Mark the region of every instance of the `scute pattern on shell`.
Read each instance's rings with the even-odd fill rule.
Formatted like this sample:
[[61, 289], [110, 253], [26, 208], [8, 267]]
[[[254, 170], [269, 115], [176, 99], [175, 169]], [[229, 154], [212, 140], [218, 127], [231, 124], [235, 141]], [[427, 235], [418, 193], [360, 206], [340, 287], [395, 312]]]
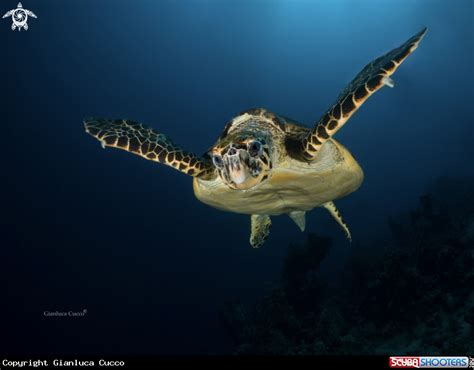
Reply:
[[285, 121], [274, 113], [264, 108], [253, 108], [240, 112], [237, 116], [232, 119], [226, 124], [222, 133], [219, 138], [220, 139], [224, 138], [239, 125], [246, 121], [243, 117], [248, 117], [247, 121], [254, 118], [258, 120], [265, 119], [265, 121], [271, 124], [277, 130], [283, 133], [285, 130]]

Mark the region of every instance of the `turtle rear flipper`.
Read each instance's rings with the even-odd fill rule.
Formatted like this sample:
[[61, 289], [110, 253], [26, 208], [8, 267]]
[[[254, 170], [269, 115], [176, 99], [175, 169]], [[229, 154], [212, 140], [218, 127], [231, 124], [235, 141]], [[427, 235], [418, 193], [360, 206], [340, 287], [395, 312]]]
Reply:
[[84, 122], [86, 132], [101, 142], [103, 148], [108, 147], [113, 147], [128, 151], [138, 155], [146, 159], [164, 164], [174, 168], [188, 175], [205, 179], [212, 179], [215, 175], [215, 170], [212, 164], [204, 159], [199, 157], [193, 153], [185, 151], [171, 141], [168, 137], [153, 130], [140, 123], [134, 121], [123, 119], [112, 120], [96, 118], [88, 118]]
[[394, 87], [394, 84], [390, 77], [402, 63], [418, 46], [426, 32], [426, 27], [423, 30], [408, 40], [401, 46], [370, 62], [351, 82], [343, 91], [338, 98], [335, 104], [324, 114], [307, 135], [306, 135], [292, 152], [306, 161], [311, 161], [315, 159], [322, 145], [334, 135], [350, 118], [367, 99], [374, 93], [384, 86]]
[[262, 246], [267, 238], [270, 232], [271, 222], [270, 216], [266, 215], [257, 215], [253, 214], [255, 215], [251, 215], [251, 230], [250, 243], [253, 248], [258, 248]]
[[352, 239], [350, 231], [347, 224], [342, 217], [339, 211], [336, 207], [334, 203], [335, 202], [330, 201], [323, 204], [322, 203], [322, 207], [326, 208], [336, 221], [342, 228], [347, 238], [352, 243]]

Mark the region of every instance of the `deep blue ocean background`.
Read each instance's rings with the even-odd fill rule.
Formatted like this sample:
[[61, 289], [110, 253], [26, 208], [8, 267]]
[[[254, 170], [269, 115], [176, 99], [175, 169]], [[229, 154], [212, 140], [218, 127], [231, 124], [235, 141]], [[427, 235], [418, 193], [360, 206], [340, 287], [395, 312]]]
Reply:
[[[330, 236], [336, 244], [324, 269], [329, 277], [337, 275], [348, 253], [362, 241], [385, 237], [388, 217], [412, 207], [426, 187], [440, 176], [474, 176], [473, 79], [473, 1], [366, 0], [362, 1], [94, 1], [24, 0], [24, 7], [35, 12], [39, 19], [29, 19], [29, 31], [11, 32], [9, 18], [0, 21], [2, 118], [0, 279], [2, 283], [0, 311], [1, 349], [7, 353], [126, 354], [228, 353], [232, 346], [219, 320], [218, 312], [226, 300], [238, 299], [248, 303], [276, 284], [289, 244], [302, 242], [305, 237], [287, 216], [274, 218], [270, 238], [260, 250], [249, 247], [249, 216], [219, 212], [198, 202], [193, 195], [190, 178], [166, 167], [118, 150], [102, 150], [98, 142], [84, 133], [82, 119], [89, 116], [137, 119], [170, 136], [184, 148], [201, 153], [213, 144], [228, 120], [242, 110], [261, 106], [311, 126], [366, 63], [399, 45], [426, 25], [429, 29], [420, 46], [394, 74], [395, 89], [384, 88], [368, 101], [336, 136], [352, 152], [365, 171], [365, 181], [358, 191], [337, 203], [351, 229], [354, 243], [348, 244], [338, 226], [324, 210], [315, 210], [307, 215], [307, 231]], [[88, 310], [84, 318], [47, 318], [43, 311], [77, 311]], [[0, 13], [16, 7], [17, 0], [1, 0]]]

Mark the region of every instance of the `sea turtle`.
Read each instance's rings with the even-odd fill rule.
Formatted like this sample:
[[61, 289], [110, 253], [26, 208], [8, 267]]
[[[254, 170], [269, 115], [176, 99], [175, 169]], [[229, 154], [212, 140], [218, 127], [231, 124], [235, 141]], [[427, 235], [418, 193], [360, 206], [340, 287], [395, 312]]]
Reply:
[[22, 4], [23, 3], [19, 2], [16, 9], [13, 9], [4, 14], [2, 18], [12, 17], [12, 27], [11, 25], [12, 30], [18, 29], [19, 32], [23, 28], [28, 31], [28, 23], [27, 25], [28, 15], [34, 18], [38, 18], [33, 12], [27, 9], [24, 9]]
[[368, 64], [343, 91], [335, 102], [311, 128], [262, 108], [246, 110], [228, 122], [216, 143], [201, 156], [185, 151], [164, 135], [140, 123], [125, 119], [112, 120], [97, 118], [85, 119], [85, 131], [100, 141], [103, 147], [116, 147], [136, 154], [150, 160], [168, 165], [192, 177], [195, 196], [204, 203], [221, 210], [251, 215], [251, 229], [250, 244], [254, 247], [260, 247], [267, 238], [271, 224], [270, 216], [288, 214], [303, 232], [305, 228], [305, 212], [321, 206], [327, 209], [343, 229], [348, 239], [352, 239], [349, 230], [333, 201], [354, 192], [361, 185], [363, 178], [362, 170], [349, 151], [332, 137], [349, 119], [356, 110], [375, 92], [385, 85], [393, 87], [393, 82], [390, 77], [400, 65], [417, 47], [426, 32], [426, 27], [403, 44]]

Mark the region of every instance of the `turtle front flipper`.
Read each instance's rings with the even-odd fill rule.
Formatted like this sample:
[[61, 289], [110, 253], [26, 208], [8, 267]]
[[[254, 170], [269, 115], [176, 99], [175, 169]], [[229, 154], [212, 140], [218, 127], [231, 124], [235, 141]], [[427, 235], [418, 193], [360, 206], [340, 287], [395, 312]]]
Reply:
[[251, 215], [251, 230], [250, 243], [253, 248], [258, 248], [262, 246], [267, 238], [270, 232], [271, 222], [270, 216], [266, 215], [257, 215], [253, 214], [255, 215]]
[[343, 91], [338, 98], [336, 102], [320, 119], [306, 136], [302, 140], [299, 147], [295, 148], [294, 152], [305, 160], [310, 161], [314, 160], [321, 146], [335, 134], [350, 118], [365, 101], [374, 93], [384, 86], [394, 87], [394, 82], [389, 78], [402, 63], [418, 46], [426, 32], [426, 27], [404, 43], [404, 44], [369, 63], [351, 82]]
[[185, 151], [172, 142], [168, 137], [153, 130], [140, 123], [134, 121], [123, 119], [118, 119], [114, 120], [90, 118], [85, 120], [84, 123], [86, 132], [101, 142], [103, 148], [108, 147], [113, 147], [128, 151], [138, 155], [146, 159], [164, 164], [174, 168], [188, 175], [205, 179], [211, 179], [216, 175], [214, 167], [210, 162], [198, 157], [193, 153]]
[[352, 241], [351, 234], [347, 224], [346, 223], [342, 217], [340, 213], [333, 202], [331, 201], [323, 204], [322, 203], [322, 207], [326, 208], [336, 221], [342, 228], [346, 236], [349, 241]]

